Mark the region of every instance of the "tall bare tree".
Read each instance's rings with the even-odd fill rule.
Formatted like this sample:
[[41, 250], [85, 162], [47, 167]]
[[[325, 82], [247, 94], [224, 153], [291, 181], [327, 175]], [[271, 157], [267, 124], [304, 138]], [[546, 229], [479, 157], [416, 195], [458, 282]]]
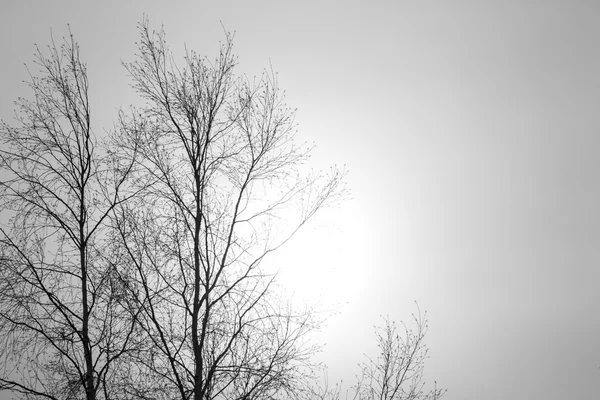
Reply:
[[0, 230], [0, 389], [10, 390], [24, 398], [76, 399], [84, 397], [89, 400], [114, 397], [110, 382], [120, 374], [113, 366], [132, 347], [135, 322], [124, 310], [129, 310], [119, 293], [123, 285], [114, 260], [107, 257], [105, 223], [111, 210], [125, 199], [122, 189], [133, 164], [122, 164], [100, 149], [93, 131], [89, 96], [89, 84], [85, 66], [80, 60], [79, 49], [72, 35], [58, 47], [53, 43], [44, 53], [38, 48], [35, 64], [39, 69], [30, 79], [29, 85], [33, 93], [33, 100], [19, 99], [15, 124], [0, 124], [0, 203], [4, 224]]
[[272, 287], [274, 276], [262, 268], [265, 257], [284, 243], [320, 209], [343, 195], [343, 171], [332, 169], [330, 174], [301, 175], [311, 150], [294, 144], [294, 111], [287, 107], [274, 73], [265, 73], [260, 79], [250, 82], [234, 74], [236, 59], [232, 52], [232, 36], [228, 34], [215, 60], [188, 51], [180, 65], [176, 63], [166, 43], [164, 32], [153, 32], [146, 21], [140, 25], [141, 38], [136, 61], [126, 65], [137, 91], [147, 103], [124, 122], [115, 143], [123, 160], [132, 160], [130, 153], [138, 151], [141, 155], [136, 168], [140, 173], [136, 179], [146, 190], [133, 202], [115, 212], [113, 221], [129, 258], [129, 268], [137, 278], [131, 286], [131, 297], [136, 299], [143, 316], [140, 320], [148, 341], [148, 349], [134, 363], [135, 395], [143, 398], [218, 399], [266, 399], [298, 396], [310, 373], [308, 356], [316, 349], [305, 344], [306, 335], [315, 325], [310, 311], [299, 312], [273, 294]]
[[[236, 59], [232, 52], [233, 36], [227, 35], [214, 61], [188, 51], [181, 64], [176, 63], [166, 44], [164, 32], [153, 32], [144, 20], [136, 60], [126, 66], [145, 105], [122, 115], [107, 143], [98, 142], [92, 129], [87, 72], [72, 36], [59, 47], [51, 45], [47, 54], [37, 51], [38, 76], [31, 76], [32, 101], [19, 100], [15, 124], [0, 124], [0, 205], [6, 218], [0, 228], [0, 390], [10, 390], [21, 398], [76, 399], [278, 399], [339, 398], [339, 391], [321, 393], [313, 386], [315, 375], [310, 357], [316, 350], [306, 336], [318, 324], [312, 309], [297, 309], [274, 287], [276, 273], [263, 264], [270, 254], [288, 241], [316, 212], [344, 196], [343, 171], [332, 168], [329, 174], [313, 173], [305, 168], [311, 149], [294, 143], [294, 111], [288, 107], [272, 71], [253, 81], [234, 75]], [[390, 322], [376, 331], [381, 356], [363, 365], [359, 383], [350, 391], [356, 399], [438, 399], [444, 392], [436, 388], [424, 393], [423, 368], [427, 353], [424, 341], [427, 320], [419, 314], [415, 332], [407, 329], [402, 337]]]

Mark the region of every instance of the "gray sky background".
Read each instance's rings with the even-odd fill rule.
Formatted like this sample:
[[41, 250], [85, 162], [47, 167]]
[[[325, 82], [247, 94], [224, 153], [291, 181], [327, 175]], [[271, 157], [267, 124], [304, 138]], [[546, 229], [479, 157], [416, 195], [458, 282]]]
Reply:
[[426, 378], [448, 388], [447, 400], [600, 399], [600, 44], [600, 3], [596, 1], [319, 1], [187, 2], [61, 2], [3, 1], [0, 5], [0, 117], [11, 119], [13, 99], [31, 94], [20, 81], [28, 77], [22, 63], [32, 65], [34, 44], [48, 45], [51, 31], [58, 42], [70, 22], [89, 70], [96, 132], [111, 128], [118, 108], [138, 101], [119, 62], [132, 60], [138, 35], [136, 26], [145, 12], [156, 29], [163, 23], [171, 48], [180, 55], [185, 46], [212, 57], [224, 35], [220, 22], [236, 33], [235, 48], [240, 60], [239, 71], [253, 76], [272, 63], [291, 106], [298, 108], [299, 140], [316, 141], [315, 167], [346, 163], [353, 200], [320, 216], [271, 262], [283, 266], [282, 280], [299, 298], [343, 305], [317, 338], [328, 344], [319, 358], [329, 364], [331, 376], [351, 384], [363, 353], [374, 355], [373, 328], [384, 314], [398, 320], [409, 320], [415, 301], [428, 313], [430, 329], [427, 342], [431, 349]]

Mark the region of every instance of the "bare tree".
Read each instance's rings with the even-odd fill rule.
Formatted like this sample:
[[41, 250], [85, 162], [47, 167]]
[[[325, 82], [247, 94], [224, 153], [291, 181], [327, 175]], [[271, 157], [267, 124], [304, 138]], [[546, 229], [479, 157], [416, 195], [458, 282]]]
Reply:
[[113, 225], [120, 235], [124, 253], [130, 257], [126, 269], [137, 277], [130, 287], [130, 297], [138, 301], [134, 310], [142, 309], [140, 323], [146, 334], [148, 346], [132, 364], [131, 394], [141, 398], [220, 399], [268, 399], [300, 396], [311, 374], [309, 357], [316, 349], [307, 344], [306, 334], [315, 326], [311, 310], [297, 311], [272, 291], [274, 275], [262, 267], [265, 257], [283, 244], [320, 209], [343, 196], [343, 171], [332, 169], [330, 175], [301, 173], [311, 150], [294, 144], [294, 111], [286, 106], [275, 75], [271, 72], [252, 82], [234, 75], [236, 60], [232, 53], [232, 35], [227, 35], [216, 59], [210, 60], [188, 50], [181, 66], [175, 62], [166, 44], [164, 32], [151, 31], [146, 20], [140, 26], [141, 37], [136, 61], [126, 64], [136, 90], [146, 102], [145, 107], [134, 111], [128, 120], [123, 120], [121, 132], [114, 140], [122, 160], [133, 160], [131, 153], [137, 151], [142, 155], [136, 163], [137, 180], [145, 189], [143, 194], [114, 213]]
[[[0, 156], [0, 204], [9, 220], [0, 229], [0, 390], [10, 390], [21, 398], [76, 399], [276, 399], [340, 398], [340, 385], [331, 391], [314, 388], [315, 367], [310, 358], [317, 350], [307, 336], [317, 325], [314, 309], [297, 309], [275, 287], [276, 269], [265, 267], [265, 259], [284, 244], [321, 209], [345, 197], [344, 171], [332, 168], [329, 174], [306, 171], [311, 148], [295, 144], [294, 110], [288, 107], [272, 70], [253, 80], [234, 75], [236, 59], [232, 52], [233, 37], [228, 34], [214, 61], [189, 51], [178, 65], [166, 45], [164, 32], [153, 32], [144, 20], [136, 61], [125, 65], [145, 105], [121, 116], [107, 144], [99, 143], [92, 130], [87, 73], [72, 35], [61, 47], [51, 45], [47, 56], [38, 50], [39, 77], [31, 76], [32, 101], [19, 100], [15, 126], [2, 122]], [[403, 337], [389, 320], [375, 332], [381, 356], [362, 365], [360, 380], [347, 394], [361, 400], [438, 399], [444, 390], [424, 391], [423, 370], [427, 354], [424, 338], [427, 330], [426, 317], [418, 313], [414, 332], [405, 326]]]
[[[375, 336], [379, 354], [374, 360], [367, 356], [367, 362], [360, 364], [360, 372], [357, 383], [345, 392], [345, 399], [362, 400], [439, 400], [445, 393], [446, 389], [438, 389], [435, 383], [433, 389], [425, 390], [424, 369], [429, 350], [425, 343], [425, 337], [428, 329], [426, 314], [421, 314], [420, 309], [417, 314], [412, 314], [415, 325], [414, 329], [409, 328], [405, 323], [401, 323], [403, 329], [399, 331], [395, 323], [384, 317], [384, 325], [375, 327]], [[338, 400], [342, 398], [342, 383], [329, 388], [327, 378], [324, 387], [316, 389], [309, 398], [324, 400]]]
[[92, 399], [113, 397], [110, 382], [120, 374], [113, 366], [128, 350], [133, 343], [134, 321], [124, 310], [130, 309], [118, 295], [123, 285], [113, 260], [106, 256], [105, 224], [110, 211], [124, 200], [122, 191], [125, 180], [133, 165], [118, 162], [99, 147], [92, 129], [88, 79], [85, 66], [80, 60], [78, 46], [71, 35], [60, 47], [49, 45], [46, 55], [38, 49], [35, 64], [39, 69], [39, 76], [30, 75], [29, 85], [33, 93], [32, 101], [21, 99], [17, 102], [16, 123], [12, 125], [2, 122], [0, 126], [0, 204], [5, 218], [0, 235], [0, 390], [9, 390], [24, 398], [42, 397], [53, 399]]
[[425, 392], [424, 369], [429, 350], [424, 341], [428, 328], [427, 324], [426, 313], [422, 315], [419, 310], [419, 314], [413, 315], [416, 327], [413, 331], [402, 322], [402, 328], [399, 332], [394, 322], [386, 318], [383, 326], [376, 328], [375, 335], [380, 354], [375, 360], [370, 359], [361, 365], [362, 373], [355, 390], [358, 399], [363, 400], [379, 399], [384, 400], [438, 400], [446, 391], [436, 387]]

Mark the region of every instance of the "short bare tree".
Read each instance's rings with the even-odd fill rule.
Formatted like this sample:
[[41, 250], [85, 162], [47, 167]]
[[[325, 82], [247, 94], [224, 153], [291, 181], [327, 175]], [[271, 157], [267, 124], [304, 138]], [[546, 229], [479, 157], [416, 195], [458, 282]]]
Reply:
[[137, 181], [144, 189], [139, 197], [115, 211], [113, 222], [130, 262], [120, 267], [132, 276], [130, 297], [138, 302], [133, 311], [142, 310], [141, 325], [146, 334], [147, 349], [132, 361], [131, 395], [142, 398], [219, 399], [254, 399], [293, 398], [303, 391], [311, 374], [309, 357], [316, 349], [306, 343], [306, 334], [315, 326], [311, 310], [297, 311], [273, 292], [274, 273], [263, 268], [264, 259], [283, 244], [320, 209], [343, 196], [343, 170], [332, 169], [330, 174], [302, 174], [310, 149], [294, 144], [294, 111], [286, 106], [275, 75], [269, 71], [252, 83], [234, 74], [236, 59], [232, 52], [233, 36], [227, 35], [216, 58], [212, 60], [187, 51], [182, 64], [176, 63], [166, 43], [164, 32], [151, 31], [146, 20], [140, 25], [141, 39], [138, 45], [137, 60], [126, 65], [137, 91], [145, 101], [145, 107], [134, 110], [129, 118], [124, 118], [114, 145], [123, 160], [133, 160], [132, 153], [139, 152], [142, 156], [136, 161]]
[[72, 399], [84, 397], [88, 400], [113, 397], [110, 382], [119, 372], [112, 366], [132, 345], [135, 324], [117, 294], [122, 286], [118, 273], [105, 251], [105, 223], [112, 208], [124, 200], [121, 189], [132, 166], [112, 161], [108, 153], [101, 151], [92, 130], [88, 80], [85, 65], [80, 61], [79, 49], [71, 35], [59, 48], [53, 43], [45, 53], [38, 49], [35, 65], [39, 68], [39, 76], [31, 75], [29, 85], [33, 93], [33, 100], [20, 99], [17, 103], [16, 124], [2, 122], [0, 126], [0, 204], [4, 219], [0, 234], [0, 389], [10, 390], [24, 398], [41, 397], [53, 399]]
[[375, 360], [367, 356], [367, 362], [360, 364], [360, 372], [357, 383], [342, 395], [343, 388], [341, 382], [330, 389], [325, 381], [325, 387], [312, 393], [310, 398], [325, 400], [339, 400], [343, 398], [355, 400], [439, 400], [447, 390], [438, 388], [435, 383], [433, 389], [425, 390], [424, 370], [429, 350], [425, 343], [425, 337], [428, 329], [426, 313], [421, 314], [420, 309], [417, 314], [413, 314], [415, 328], [409, 328], [405, 323], [401, 323], [402, 329], [398, 330], [396, 323], [385, 317], [383, 325], [375, 327], [375, 336], [379, 353]]
[[383, 326], [376, 328], [375, 333], [377, 343], [380, 353], [376, 359], [370, 359], [361, 365], [361, 375], [355, 388], [356, 398], [363, 400], [438, 400], [447, 390], [438, 389], [435, 383], [433, 389], [425, 391], [424, 370], [429, 350], [425, 343], [425, 338], [428, 328], [426, 314], [419, 313], [412, 316], [416, 326], [414, 329], [409, 329], [403, 322], [400, 332], [395, 323], [385, 317]]

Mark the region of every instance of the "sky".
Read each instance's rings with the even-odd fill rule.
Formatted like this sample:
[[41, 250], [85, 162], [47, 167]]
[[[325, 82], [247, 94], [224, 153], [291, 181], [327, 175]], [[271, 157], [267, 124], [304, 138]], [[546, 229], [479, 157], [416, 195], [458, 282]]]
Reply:
[[351, 384], [364, 354], [375, 355], [373, 328], [384, 316], [409, 322], [416, 301], [429, 318], [427, 380], [448, 389], [445, 400], [533, 400], [591, 399], [600, 397], [600, 98], [600, 3], [593, 1], [343, 1], [306, 1], [200, 2], [63, 2], [4, 1], [0, 3], [0, 118], [10, 120], [15, 98], [28, 95], [24, 63], [32, 63], [35, 43], [43, 46], [62, 37], [69, 23], [81, 47], [81, 57], [88, 65], [95, 128], [98, 133], [113, 126], [118, 108], [138, 102], [121, 62], [133, 60], [138, 23], [145, 12], [152, 26], [165, 29], [171, 48], [180, 55], [185, 46], [212, 57], [225, 30], [234, 31], [240, 72], [253, 77], [272, 64], [290, 105], [297, 108], [298, 140], [316, 143], [313, 166], [346, 165], [352, 199], [322, 213], [270, 262], [282, 266], [281, 280], [299, 300], [318, 301], [336, 311], [316, 338], [326, 344], [319, 358], [328, 364], [331, 377]]

